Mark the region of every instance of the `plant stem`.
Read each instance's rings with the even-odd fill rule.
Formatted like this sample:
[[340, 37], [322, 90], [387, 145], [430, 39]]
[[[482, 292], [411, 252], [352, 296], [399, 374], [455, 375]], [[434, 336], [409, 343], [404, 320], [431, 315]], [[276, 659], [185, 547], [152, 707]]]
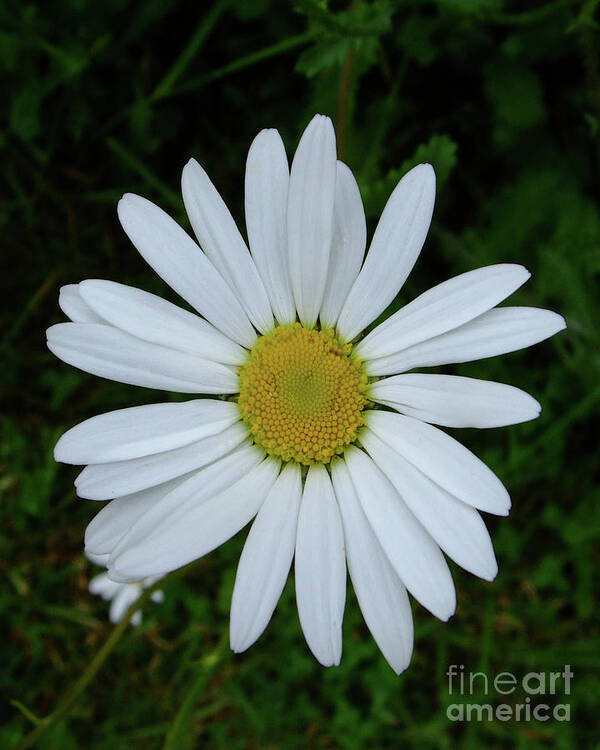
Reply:
[[184, 745], [185, 738], [189, 736], [188, 729], [189, 719], [199, 695], [204, 688], [227, 651], [228, 633], [226, 631], [212, 652], [203, 657], [196, 679], [187, 693], [166, 735], [162, 750], [181, 750]]
[[185, 47], [167, 73], [155, 88], [150, 96], [150, 100], [158, 100], [168, 96], [175, 84], [191, 63], [206, 39], [213, 30], [226, 7], [226, 0], [218, 0], [203, 18]]
[[202, 76], [192, 79], [171, 91], [169, 96], [175, 96], [180, 94], [198, 90], [208, 83], [248, 67], [262, 61], [286, 52], [299, 46], [307, 44], [313, 37], [312, 32], [304, 32], [280, 41], [237, 59], [226, 65]]
[[115, 627], [101, 648], [94, 657], [85, 671], [73, 685], [66, 690], [53, 712], [40, 720], [36, 727], [20, 741], [9, 750], [25, 750], [32, 747], [39, 739], [45, 733], [60, 720], [66, 716], [79, 697], [83, 693], [102, 666], [126, 630], [133, 615], [145, 602], [158, 587], [164, 585], [165, 577], [146, 589], [129, 608], [122, 619]]

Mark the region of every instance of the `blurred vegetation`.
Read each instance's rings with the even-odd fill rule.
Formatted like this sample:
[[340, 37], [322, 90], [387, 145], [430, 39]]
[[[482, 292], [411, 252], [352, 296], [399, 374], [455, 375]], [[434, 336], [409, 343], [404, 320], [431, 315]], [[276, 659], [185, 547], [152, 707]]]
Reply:
[[[0, 489], [2, 504], [0, 616], [2, 623], [0, 748], [12, 746], [32, 727], [13, 700], [42, 716], [49, 714], [65, 687], [79, 676], [110, 633], [105, 604], [86, 592], [92, 566], [82, 557], [82, 532], [98, 507], [74, 497], [74, 468], [54, 465], [51, 449], [62, 430], [101, 411], [164, 399], [164, 395], [92, 378], [56, 361], [44, 348], [44, 328], [62, 319], [57, 303], [58, 286], [90, 277], [111, 278], [169, 296], [168, 290], [137, 255], [118, 225], [114, 204], [124, 191], [138, 192], [161, 204], [187, 226], [178, 187], [181, 168], [192, 155], [205, 166], [242, 225], [244, 156], [253, 136], [263, 127], [278, 127], [291, 155], [299, 134], [314, 112], [330, 114], [336, 123], [340, 155], [357, 173], [371, 228], [399, 176], [414, 162], [432, 161], [440, 182], [431, 237], [396, 306], [444, 279], [484, 264], [515, 261], [527, 265], [534, 277], [510, 302], [551, 308], [567, 316], [568, 331], [530, 350], [454, 368], [453, 372], [511, 383], [531, 392], [544, 406], [539, 421], [494, 431], [453, 431], [500, 475], [514, 498], [510, 519], [488, 518], [501, 570], [494, 584], [479, 581], [453, 566], [458, 593], [457, 615], [443, 625], [415, 604], [416, 640], [412, 667], [398, 679], [389, 669], [370, 637], [351, 591], [346, 608], [342, 665], [325, 671], [310, 655], [300, 632], [291, 580], [267, 632], [248, 653], [235, 657], [219, 645], [228, 625], [228, 606], [243, 534], [166, 584], [164, 605], [147, 604], [143, 626], [129, 629], [73, 712], [37, 743], [40, 748], [426, 748], [598, 748], [600, 635], [594, 595], [598, 590], [600, 507], [598, 446], [600, 383], [598, 280], [600, 269], [599, 167], [600, 85], [597, 0], [518, 3], [507, 0], [389, 0], [342, 3], [302, 0], [293, 6], [271, 0], [214, 0], [204, 3], [152, 0], [46, 0], [42, 3], [4, 1], [0, 6], [1, 154], [2, 200]], [[451, 663], [491, 673], [561, 670], [568, 662], [574, 671], [570, 722], [449, 722], [446, 670]], [[518, 692], [499, 701], [525, 700]]]

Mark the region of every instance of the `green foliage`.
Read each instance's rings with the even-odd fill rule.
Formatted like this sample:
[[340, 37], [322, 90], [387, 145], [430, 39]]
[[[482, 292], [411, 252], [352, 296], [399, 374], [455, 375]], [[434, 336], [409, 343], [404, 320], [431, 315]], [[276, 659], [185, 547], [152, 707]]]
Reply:
[[[165, 585], [165, 602], [145, 606], [142, 626], [129, 628], [90, 687], [67, 716], [41, 738], [39, 748], [342, 748], [587, 748], [596, 746], [600, 639], [597, 616], [600, 522], [598, 481], [600, 398], [600, 217], [598, 211], [600, 85], [597, 1], [552, 0], [529, 7], [501, 0], [331, 2], [302, 0], [293, 6], [271, 0], [213, 0], [209, 3], [60, 0], [24, 4], [9, 0], [0, 6], [0, 82], [3, 89], [0, 168], [3, 182], [0, 335], [2, 351], [0, 446], [2, 667], [0, 748], [9, 748], [54, 707], [60, 694], [84, 671], [110, 632], [105, 605], [86, 590], [94, 569], [81, 554], [83, 531], [99, 505], [74, 497], [75, 468], [53, 463], [52, 447], [63, 430], [96, 413], [165, 399], [165, 395], [95, 379], [61, 364], [45, 350], [43, 330], [63, 318], [56, 302], [60, 285], [86, 278], [111, 278], [178, 300], [138, 257], [118, 226], [114, 205], [124, 191], [140, 192], [187, 224], [178, 188], [181, 168], [192, 155], [202, 162], [243, 227], [243, 170], [248, 144], [262, 127], [278, 127], [291, 154], [302, 128], [316, 110], [335, 118], [339, 155], [357, 174], [371, 230], [396, 182], [409, 167], [426, 160], [435, 166], [438, 186], [434, 222], [419, 263], [385, 316], [432, 285], [480, 265], [517, 261], [532, 270], [532, 278], [508, 303], [553, 308], [565, 315], [569, 330], [530, 350], [443, 370], [512, 384], [533, 393], [544, 409], [536, 422], [492, 431], [452, 431], [498, 473], [513, 495], [511, 518], [488, 518], [501, 573], [489, 584], [452, 567], [458, 593], [458, 613], [443, 624], [415, 605], [416, 640], [412, 666], [399, 678], [393, 674], [372, 642], [351, 589], [346, 606], [342, 665], [326, 671], [313, 660], [301, 636], [291, 579], [267, 631], [247, 654], [231, 655], [226, 646], [229, 604], [243, 533]], [[575, 670], [571, 722], [449, 722], [446, 669], [450, 663], [494, 673], [561, 670], [566, 662]]]
[[438, 189], [442, 188], [448, 179], [457, 161], [457, 145], [449, 136], [434, 134], [427, 143], [420, 144], [411, 158], [405, 160], [399, 168], [390, 169], [383, 179], [366, 186], [363, 191], [362, 195], [367, 216], [376, 217], [380, 215], [390, 194], [400, 179], [409, 170], [420, 163], [431, 163], [435, 170]]
[[503, 62], [499, 64], [490, 64], [485, 71], [485, 82], [486, 92], [494, 108], [496, 121], [518, 128], [529, 128], [540, 124], [544, 118], [543, 94], [539, 77], [532, 71], [518, 64], [507, 64]]
[[360, 68], [367, 68], [374, 64], [379, 47], [379, 36], [391, 30], [391, 6], [387, 0], [361, 4], [356, 4], [348, 10], [334, 14], [329, 12], [324, 4], [315, 0], [303, 0], [296, 8], [306, 16], [315, 40], [299, 57], [295, 69], [311, 78], [322, 72], [343, 64], [347, 56], [352, 54], [356, 56], [355, 64]]

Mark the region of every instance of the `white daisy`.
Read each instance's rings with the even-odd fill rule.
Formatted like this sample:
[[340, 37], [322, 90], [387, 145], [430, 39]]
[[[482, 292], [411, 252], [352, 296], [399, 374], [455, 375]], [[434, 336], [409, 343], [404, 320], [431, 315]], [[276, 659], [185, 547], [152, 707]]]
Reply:
[[[145, 589], [153, 585], [160, 578], [154, 577], [131, 583], [123, 583], [112, 580], [107, 573], [101, 573], [91, 579], [88, 586], [90, 593], [100, 596], [106, 601], [110, 601], [109, 618], [110, 622], [115, 623], [120, 622], [131, 605], [138, 600]], [[86, 550], [86, 555], [90, 562], [103, 566], [106, 561], [106, 556], [96, 555]], [[150, 599], [158, 604], [163, 601], [164, 597], [162, 590], [156, 590], [151, 593]], [[137, 610], [130, 619], [131, 625], [138, 626], [142, 621], [142, 610]]]
[[290, 169], [278, 131], [262, 130], [249, 149], [245, 182], [245, 214], [250, 251], [219, 194], [200, 165], [192, 159], [182, 173], [183, 198], [198, 244], [159, 207], [136, 195], [124, 195], [117, 210], [128, 237], [151, 266], [198, 314], [191, 313], [148, 293], [110, 281], [90, 280], [61, 288], [60, 305], [71, 320], [48, 330], [48, 346], [59, 358], [90, 373], [121, 382], [189, 394], [213, 394], [216, 398], [134, 407], [94, 417], [66, 432], [55, 447], [57, 461], [88, 465], [74, 482], [80, 497], [110, 501], [88, 525], [85, 548], [106, 558], [110, 579], [126, 582], [165, 574], [204, 555], [233, 536], [256, 515], [239, 562], [231, 606], [231, 647], [238, 652], [247, 649], [268, 625], [295, 556], [296, 595], [301, 626], [311, 651], [324, 666], [340, 663], [347, 566], [366, 622], [386, 659], [398, 674], [409, 664], [414, 630], [407, 592], [443, 621], [455, 611], [455, 591], [444, 553], [481, 578], [492, 580], [498, 571], [490, 538], [477, 509], [506, 516], [511, 502], [501, 482], [479, 459], [437, 427], [493, 427], [534, 419], [541, 407], [531, 396], [511, 386], [451, 376], [405, 372], [414, 368], [469, 361], [519, 349], [543, 340], [565, 327], [564, 319], [551, 311], [522, 307], [495, 308], [530, 277], [522, 265], [500, 264], [462, 274], [424, 293], [361, 339], [361, 333], [394, 299], [416, 261], [428, 231], [434, 205], [435, 179], [431, 165], [418, 165], [401, 180], [389, 198], [366, 255], [366, 223], [358, 186], [348, 166], [336, 160], [335, 136], [330, 119], [317, 115], [304, 131]]

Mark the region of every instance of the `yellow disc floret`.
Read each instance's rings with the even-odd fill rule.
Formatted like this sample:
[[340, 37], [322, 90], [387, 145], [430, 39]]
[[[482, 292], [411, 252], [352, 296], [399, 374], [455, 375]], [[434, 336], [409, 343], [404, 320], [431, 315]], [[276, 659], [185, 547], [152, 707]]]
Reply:
[[239, 409], [254, 441], [272, 455], [306, 465], [316, 462], [327, 462], [354, 441], [363, 422], [362, 411], [366, 403], [367, 376], [362, 373], [360, 361], [349, 358], [351, 346], [340, 344], [332, 329], [312, 330], [296, 324], [278, 327], [261, 337], [251, 351], [247, 362], [240, 367], [240, 380]]

